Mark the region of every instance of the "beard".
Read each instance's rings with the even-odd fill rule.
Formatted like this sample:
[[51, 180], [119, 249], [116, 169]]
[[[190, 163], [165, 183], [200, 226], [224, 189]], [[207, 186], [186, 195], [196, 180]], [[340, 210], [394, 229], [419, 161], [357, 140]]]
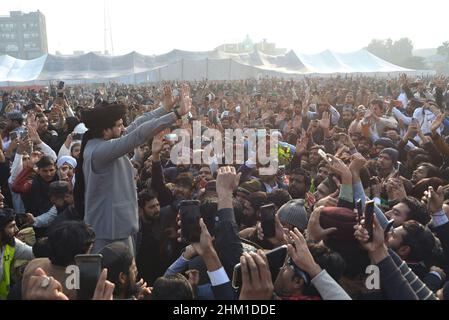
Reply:
[[15, 242], [14, 240], [14, 236], [9, 236], [7, 235], [3, 232], [1, 232], [1, 237], [0, 235], [1, 240], [1, 244], [4, 245], [8, 244], [6, 245], [14, 246]]
[[[124, 294], [125, 299], [127, 299], [133, 296], [135, 296], [137, 299], [138, 289], [138, 285], [137, 287], [136, 283], [133, 283], [128, 279], [128, 280], [125, 286], [125, 287], [122, 288], [122, 291]], [[129, 275], [128, 276], [129, 278]]]
[[354, 119], [345, 120], [347, 119], [342, 119], [341, 125], [343, 125], [341, 126], [345, 128], [349, 128], [349, 127], [351, 124], [353, 120]]

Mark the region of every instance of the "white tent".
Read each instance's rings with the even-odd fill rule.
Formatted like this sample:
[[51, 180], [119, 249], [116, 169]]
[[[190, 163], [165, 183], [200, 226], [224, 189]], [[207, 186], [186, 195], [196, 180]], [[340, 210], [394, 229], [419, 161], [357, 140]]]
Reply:
[[171, 52], [157, 56], [147, 56], [134, 52], [124, 55], [111, 57], [92, 53], [75, 56], [59, 56], [48, 54], [36, 59], [26, 61], [13, 58], [9, 56], [0, 56], [0, 86], [48, 84], [51, 80], [64, 80], [69, 83], [103, 82], [110, 80], [126, 83], [137, 83], [167, 80], [199, 80], [203, 79], [218, 80], [232, 80], [263, 76], [273, 76], [287, 78], [295, 78], [313, 74], [320, 75], [343, 74], [369, 74], [384, 75], [400, 73], [414, 74], [433, 73], [432, 71], [423, 71], [407, 69], [385, 61], [364, 50], [348, 53], [336, 53], [328, 50], [314, 55], [297, 54], [292, 51], [276, 56], [268, 55], [256, 50], [250, 53], [240, 54], [231, 54], [217, 50], [202, 52], [194, 52], [178, 50], [172, 50]]

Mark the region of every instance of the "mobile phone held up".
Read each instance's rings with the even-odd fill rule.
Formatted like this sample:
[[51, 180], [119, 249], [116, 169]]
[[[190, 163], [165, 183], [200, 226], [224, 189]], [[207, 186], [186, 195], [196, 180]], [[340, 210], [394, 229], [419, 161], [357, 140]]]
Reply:
[[332, 160], [333, 159], [329, 157], [322, 149], [318, 149], [318, 154], [328, 163], [330, 163]]
[[177, 142], [178, 138], [177, 134], [171, 133], [170, 134], [166, 134], [165, 136], [165, 140], [166, 140], [170, 142]]
[[102, 267], [102, 254], [82, 254], [75, 256], [75, 262], [79, 270], [79, 288], [77, 294], [77, 299], [82, 300], [91, 300], [94, 294], [97, 283], [101, 273]]
[[265, 239], [272, 238], [275, 236], [275, 217], [276, 209], [274, 204], [270, 204], [260, 207], [260, 213], [259, 218], [261, 222], [261, 225]]
[[200, 206], [200, 202], [197, 200], [184, 200], [179, 203], [179, 211], [181, 222], [181, 236], [182, 242], [187, 243], [195, 243], [200, 241], [201, 229], [199, 223], [201, 217]]
[[10, 141], [14, 141], [15, 140], [19, 137], [19, 133], [15, 131], [11, 131], [9, 135]]
[[[280, 270], [284, 264], [287, 256], [287, 246], [283, 245], [266, 253], [266, 257], [268, 262], [268, 264], [272, 278], [273, 284], [278, 276]], [[241, 265], [239, 262], [234, 268], [232, 280], [232, 288], [236, 289], [240, 288], [242, 284]]]
[[372, 201], [366, 201], [364, 219], [365, 219], [364, 223], [364, 227], [367, 231], [369, 236], [368, 242], [372, 242], [373, 240], [373, 226], [374, 220], [373, 222], [374, 208], [374, 201], [370, 200]]

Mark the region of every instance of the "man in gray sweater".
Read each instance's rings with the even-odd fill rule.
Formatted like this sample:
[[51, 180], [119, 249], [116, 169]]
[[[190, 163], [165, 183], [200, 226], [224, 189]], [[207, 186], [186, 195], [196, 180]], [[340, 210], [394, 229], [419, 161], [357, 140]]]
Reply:
[[135, 249], [133, 236], [138, 232], [138, 212], [135, 171], [127, 155], [140, 145], [146, 142], [160, 131], [168, 127], [190, 111], [191, 105], [188, 86], [183, 86], [180, 98], [180, 106], [172, 111], [175, 102], [172, 96], [170, 88], [165, 88], [163, 102], [164, 106], [145, 114], [138, 118], [126, 128], [122, 125], [126, 112], [126, 105], [102, 103], [90, 110], [83, 112], [82, 119], [88, 129], [83, 138], [79, 162], [77, 169], [74, 193], [77, 210], [83, 215], [86, 223], [92, 226], [95, 232], [96, 238], [92, 252], [97, 253], [107, 244], [117, 241], [127, 244], [133, 253]]

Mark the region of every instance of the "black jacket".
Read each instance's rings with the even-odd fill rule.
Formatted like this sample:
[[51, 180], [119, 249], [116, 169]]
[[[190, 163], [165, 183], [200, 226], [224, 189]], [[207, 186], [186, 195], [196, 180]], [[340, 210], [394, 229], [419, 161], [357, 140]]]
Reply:
[[444, 255], [445, 261], [445, 265], [449, 265], [449, 222], [446, 223], [437, 227], [431, 227], [431, 230], [436, 234], [439, 239], [440, 240]]
[[[226, 208], [218, 211], [217, 214], [217, 221], [212, 233], [215, 238], [214, 245], [220, 260], [229, 278], [232, 279], [233, 272], [235, 265], [239, 263], [241, 254], [243, 253], [243, 249], [241, 241], [238, 235], [238, 230], [234, 215], [234, 210], [230, 208]], [[189, 262], [189, 269], [196, 269], [200, 271], [200, 283], [210, 282], [206, 273], [206, 268], [200, 256], [197, 256]]]
[[49, 187], [50, 183], [54, 181], [58, 181], [58, 177], [56, 173], [51, 182], [47, 182], [42, 179], [38, 174], [33, 179], [30, 194], [30, 199], [28, 211], [36, 217], [48, 211], [52, 206], [49, 195]]
[[171, 260], [165, 249], [167, 241], [166, 237], [162, 228], [159, 218], [152, 223], [145, 223], [140, 220], [140, 230], [137, 236], [136, 249], [137, 247], [136, 263], [140, 278], [141, 277], [150, 285], [152, 285], [156, 279], [164, 274], [165, 270], [169, 267]]

